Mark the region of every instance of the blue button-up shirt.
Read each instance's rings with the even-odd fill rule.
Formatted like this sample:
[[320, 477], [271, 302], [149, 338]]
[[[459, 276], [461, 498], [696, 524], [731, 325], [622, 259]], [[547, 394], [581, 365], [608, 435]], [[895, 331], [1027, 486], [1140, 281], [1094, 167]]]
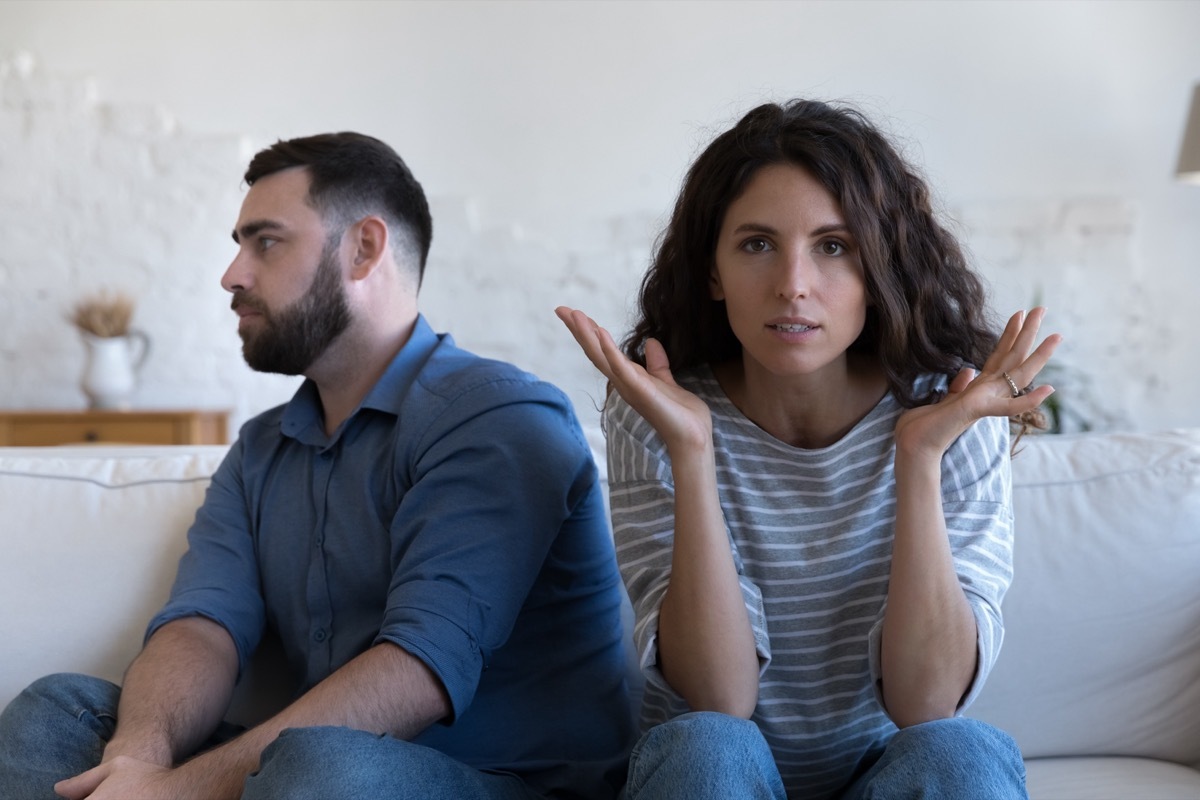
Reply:
[[596, 468], [569, 403], [560, 391], [512, 366], [473, 356], [431, 330], [423, 319], [357, 411], [331, 435], [326, 435], [316, 386], [306, 381], [290, 402], [248, 421], [215, 476], [194, 524], [169, 601], [150, 624], [147, 637], [167, 621], [195, 614], [210, 618], [229, 630], [243, 667], [268, 626], [277, 632], [302, 692], [377, 642], [392, 642], [424, 661], [444, 684], [454, 711], [449, 724], [432, 726], [415, 740], [483, 769], [514, 771], [545, 792], [567, 783], [590, 798], [608, 794], [593, 778], [622, 759], [629, 731], [619, 616], [619, 584]]

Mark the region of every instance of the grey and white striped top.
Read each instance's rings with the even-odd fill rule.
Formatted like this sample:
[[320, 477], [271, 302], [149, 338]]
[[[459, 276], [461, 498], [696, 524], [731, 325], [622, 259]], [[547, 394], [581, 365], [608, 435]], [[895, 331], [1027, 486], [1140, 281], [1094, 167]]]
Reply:
[[[705, 400], [712, 411], [719, 494], [761, 665], [759, 701], [753, 717], [771, 747], [790, 797], [831, 797], [849, 781], [862, 755], [888, 741], [896, 729], [884, 712], [879, 692], [881, 623], [886, 597], [895, 511], [893, 428], [902, 408], [890, 393], [840, 441], [826, 449], [802, 450], [775, 439], [743, 416], [724, 394], [708, 367], [677, 374], [676, 381]], [[636, 613], [635, 644], [647, 682], [641, 722], [644, 730], [689, 710], [666, 682], [657, 668], [657, 614], [669, 579], [673, 529], [673, 484], [666, 447], [646, 421], [613, 392], [605, 410], [612, 518], [619, 564]], [[997, 657], [1003, 635], [1000, 604], [1012, 576], [1012, 522], [1008, 422], [991, 417], [975, 424], [949, 448], [942, 461], [943, 506], [956, 569], [978, 624], [978, 670], [963, 707], [976, 696]], [[945, 378], [931, 376], [917, 381], [918, 392], [945, 387]]]

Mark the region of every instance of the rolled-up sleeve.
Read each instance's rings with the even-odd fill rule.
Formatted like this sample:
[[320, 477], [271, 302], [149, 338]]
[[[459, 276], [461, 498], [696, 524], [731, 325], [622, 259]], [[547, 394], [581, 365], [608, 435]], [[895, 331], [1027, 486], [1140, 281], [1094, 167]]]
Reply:
[[943, 506], [956, 572], [976, 620], [978, 661], [975, 677], [960, 706], [963, 711], [980, 692], [999, 654], [1004, 634], [1001, 604], [1013, 577], [1013, 517], [1011, 499], [1011, 466], [1008, 419], [992, 417], [977, 422], [954, 443], [943, 458]]
[[454, 390], [413, 443], [403, 479], [407, 486], [392, 522], [393, 570], [384, 616], [376, 642], [389, 641], [422, 659], [441, 680], [450, 698], [455, 718], [468, 707], [493, 651], [505, 643], [556, 536], [583, 491], [592, 485], [595, 465], [565, 396], [547, 384], [515, 379], [497, 379]]

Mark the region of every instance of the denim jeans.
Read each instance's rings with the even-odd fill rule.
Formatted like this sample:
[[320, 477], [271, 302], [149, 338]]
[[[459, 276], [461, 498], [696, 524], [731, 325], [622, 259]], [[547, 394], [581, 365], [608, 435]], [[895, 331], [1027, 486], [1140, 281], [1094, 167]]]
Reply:
[[[376, 797], [443, 800], [533, 800], [538, 797], [517, 776], [483, 773], [430, 748], [346, 728], [320, 727], [285, 730], [263, 753], [259, 771], [246, 779], [243, 797], [248, 800], [262, 798], [297, 800]], [[15, 698], [0, 715], [0, 797], [4, 800], [61, 800], [53, 791], [54, 783], [85, 771], [99, 764], [105, 746], [115, 731], [120, 688], [110, 682], [84, 675], [62, 674], [40, 679]], [[234, 737], [241, 729], [224, 724], [202, 750], [214, 747]]]
[[[967, 718], [952, 718], [913, 726], [899, 731], [875, 757], [875, 761], [838, 796], [842, 800], [1027, 800], [1023, 760], [1012, 738], [992, 726]], [[654, 728], [642, 737], [632, 752], [624, 800], [786, 800], [784, 785], [766, 741], [753, 722], [711, 712], [688, 713]]]

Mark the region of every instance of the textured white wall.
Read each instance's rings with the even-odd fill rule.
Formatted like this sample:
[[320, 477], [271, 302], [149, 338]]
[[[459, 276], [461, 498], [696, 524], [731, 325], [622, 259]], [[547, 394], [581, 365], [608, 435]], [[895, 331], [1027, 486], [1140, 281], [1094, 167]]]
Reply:
[[1192, 81], [1200, 80], [1200, 3], [1148, 2], [960, 3], [681, 2], [303, 3], [243, 2], [0, 2], [0, 407], [81, 406], [82, 349], [61, 315], [80, 294], [103, 285], [132, 291], [140, 298], [136, 322], [156, 340], [136, 405], [229, 407], [237, 421], [290, 395], [295, 381], [251, 373], [240, 361], [233, 320], [217, 281], [233, 250], [228, 235], [241, 198], [240, 175], [251, 152], [276, 138], [349, 127], [381, 136], [405, 156], [433, 199], [436, 235], [422, 303], [430, 319], [474, 350], [514, 361], [567, 388], [586, 419], [601, 387], [551, 313], [557, 303], [579, 304], [613, 327], [622, 328], [650, 246], [689, 160], [709, 138], [758, 101], [804, 95], [857, 101], [898, 135], [928, 172], [1005, 311], [1041, 292], [1068, 338], [1057, 382], [1099, 426], [1148, 428], [1200, 423], [1200, 316], [1190, 310], [1200, 295], [1200, 191], [1170, 179]]

